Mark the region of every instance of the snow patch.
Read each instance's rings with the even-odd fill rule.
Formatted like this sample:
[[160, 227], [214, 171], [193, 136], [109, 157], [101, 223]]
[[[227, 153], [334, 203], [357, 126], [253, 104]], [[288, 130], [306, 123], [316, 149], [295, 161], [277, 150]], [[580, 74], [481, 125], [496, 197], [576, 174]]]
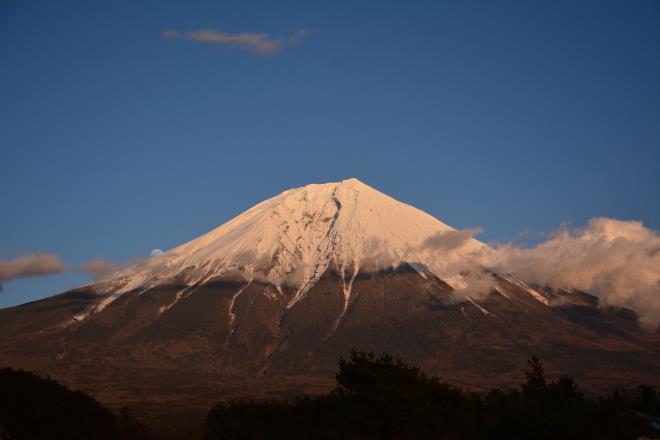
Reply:
[[476, 307], [485, 315], [493, 315], [493, 314], [481, 306], [475, 301], [470, 298], [468, 298], [467, 301], [474, 305]]
[[549, 306], [549, 302], [547, 298], [537, 291], [535, 290], [525, 283], [510, 276], [506, 275], [503, 278], [521, 288], [529, 293], [533, 298], [547, 306]]
[[230, 336], [234, 334], [235, 329], [234, 327], [234, 323], [236, 319], [236, 315], [233, 310], [235, 303], [237, 299], [245, 289], [246, 289], [251, 285], [252, 281], [250, 280], [246, 285], [242, 287], [232, 296], [228, 310], [228, 314], [230, 319], [230, 323], [229, 323], [231, 331], [230, 332]]

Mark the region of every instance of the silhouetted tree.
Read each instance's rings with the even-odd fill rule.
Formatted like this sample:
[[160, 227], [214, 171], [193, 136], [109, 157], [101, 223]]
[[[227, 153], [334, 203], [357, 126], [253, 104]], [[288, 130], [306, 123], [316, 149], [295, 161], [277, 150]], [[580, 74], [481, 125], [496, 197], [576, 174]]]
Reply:
[[381, 392], [390, 393], [401, 387], [412, 387], [428, 383], [428, 377], [417, 367], [407, 364], [401, 359], [386, 353], [377, 356], [373, 353], [351, 351], [349, 359], [340, 358], [338, 371], [336, 375], [337, 385], [336, 392], [342, 393], [348, 396], [358, 396], [366, 393]]
[[111, 412], [85, 393], [71, 390], [56, 382], [21, 370], [17, 371], [10, 368], [2, 368], [0, 372], [0, 424], [7, 432], [12, 439], [116, 439], [118, 435], [116, 418]]
[[547, 390], [545, 375], [543, 364], [535, 354], [527, 361], [528, 369], [525, 371], [526, 383], [522, 384], [522, 389], [523, 393], [526, 397], [537, 398], [542, 397]]
[[143, 440], [148, 438], [146, 428], [134, 418], [128, 408], [122, 408], [118, 417], [90, 396], [80, 391], [73, 391], [57, 382], [26, 371], [4, 368], [0, 370], [0, 439], [9, 438], [13, 440], [34, 439], [58, 439]]
[[482, 396], [454, 387], [426, 374], [420, 369], [395, 356], [352, 351], [349, 358], [339, 360], [336, 390], [324, 396], [287, 401], [245, 401], [219, 404], [209, 412], [205, 424], [205, 439], [250, 439], [273, 438], [304, 439], [507, 439], [511, 440], [598, 439], [633, 439], [654, 433], [644, 418], [635, 415], [631, 409], [644, 408], [649, 412], [657, 409], [658, 395], [652, 388], [640, 388], [633, 398], [619, 391], [605, 398], [588, 399], [571, 377], [562, 377], [549, 383], [546, 379], [542, 362], [535, 356], [529, 359], [524, 382], [517, 390], [493, 390]]
[[658, 393], [655, 389], [649, 386], [639, 386], [637, 389], [637, 395], [634, 404], [636, 410], [653, 416], [660, 417], [660, 397]]
[[145, 426], [137, 419], [133, 416], [133, 412], [131, 408], [125, 406], [120, 409], [119, 414], [118, 426], [119, 430], [119, 435], [122, 440], [145, 440], [149, 438], [149, 436]]

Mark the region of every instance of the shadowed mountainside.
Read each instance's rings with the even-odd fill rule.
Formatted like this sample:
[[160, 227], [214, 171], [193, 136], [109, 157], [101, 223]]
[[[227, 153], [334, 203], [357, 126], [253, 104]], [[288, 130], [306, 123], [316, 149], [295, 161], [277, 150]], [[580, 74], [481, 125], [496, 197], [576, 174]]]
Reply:
[[329, 269], [310, 290], [306, 297], [288, 309], [287, 303], [295, 292], [264, 283], [218, 278], [196, 287], [194, 292], [165, 309], [181, 289], [181, 285], [160, 285], [143, 294], [138, 291], [123, 295], [100, 312], [78, 322], [74, 317], [100, 297], [87, 287], [21, 306], [0, 311], [0, 363], [47, 374], [66, 384], [87, 391], [111, 406], [129, 405], [143, 410], [147, 421], [170, 418], [171, 414], [203, 414], [220, 395], [226, 398], [281, 397], [328, 392], [333, 386], [332, 377], [337, 357], [351, 349], [390, 352], [404, 357], [453, 384], [478, 389], [517, 384], [518, 367], [533, 352], [548, 360], [547, 369], [553, 375], [566, 374], [576, 377], [587, 389], [604, 391], [619, 383], [659, 385], [656, 372], [660, 369], [660, 337], [639, 327], [632, 311], [598, 308], [596, 298], [579, 292], [534, 290], [545, 302], [505, 277], [496, 276], [497, 287], [485, 299], [456, 301], [448, 284], [427, 273], [423, 276], [406, 264], [392, 270], [358, 274], [353, 283], [352, 299], [345, 311], [341, 276]]

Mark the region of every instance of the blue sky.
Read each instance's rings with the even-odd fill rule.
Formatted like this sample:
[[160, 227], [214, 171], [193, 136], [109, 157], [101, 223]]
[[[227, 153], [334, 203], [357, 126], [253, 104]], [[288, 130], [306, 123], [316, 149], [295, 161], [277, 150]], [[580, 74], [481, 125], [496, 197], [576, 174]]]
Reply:
[[[642, 220], [650, 228], [660, 229], [660, 5], [655, 1], [438, 2], [249, 2], [131, 2], [3, 1], [0, 6], [0, 251], [5, 258], [36, 251], [57, 252], [65, 262], [78, 265], [95, 257], [120, 262], [147, 256], [153, 248], [167, 249], [202, 234], [254, 204], [289, 187], [355, 177], [454, 226], [484, 228], [483, 241], [512, 241], [520, 231], [548, 231], [567, 221], [579, 226], [595, 216]], [[0, 307], [18, 304], [88, 282], [86, 274], [70, 272], [55, 276], [6, 282], [0, 297]], [[189, 33], [205, 29], [232, 38], [241, 33], [267, 34], [281, 49], [266, 54], [244, 45], [194, 41]], [[304, 37], [289, 44], [287, 38], [305, 29]], [[178, 32], [178, 38], [163, 38], [164, 31]]]

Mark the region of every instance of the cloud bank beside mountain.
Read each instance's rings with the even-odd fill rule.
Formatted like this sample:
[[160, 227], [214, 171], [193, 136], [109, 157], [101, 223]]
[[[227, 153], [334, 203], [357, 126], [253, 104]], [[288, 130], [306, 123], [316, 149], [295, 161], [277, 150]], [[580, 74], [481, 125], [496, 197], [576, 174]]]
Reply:
[[[629, 307], [638, 313], [642, 325], [655, 329], [660, 323], [660, 236], [657, 231], [651, 230], [638, 221], [624, 221], [608, 218], [592, 218], [585, 227], [571, 229], [563, 225], [550, 239], [532, 247], [524, 247], [512, 244], [505, 244], [484, 248], [473, 255], [474, 264], [465, 274], [466, 286], [458, 291], [468, 295], [482, 295], [489, 287], [484, 281], [483, 271], [510, 273], [529, 283], [557, 288], [573, 288], [594, 294], [600, 298], [601, 306]], [[430, 238], [423, 245], [439, 252], [446, 252], [460, 247], [468, 240], [481, 231], [478, 227]]]
[[623, 221], [607, 218], [593, 218], [585, 227], [573, 229], [562, 227], [552, 238], [533, 247], [526, 248], [508, 244], [495, 247], [481, 255], [481, 261], [487, 267], [500, 272], [511, 272], [528, 282], [560, 288], [573, 288], [596, 294], [600, 299], [602, 304], [607, 306], [628, 307], [638, 312], [642, 324], [655, 328], [660, 322], [660, 237], [657, 232], [647, 228], [639, 221]]

